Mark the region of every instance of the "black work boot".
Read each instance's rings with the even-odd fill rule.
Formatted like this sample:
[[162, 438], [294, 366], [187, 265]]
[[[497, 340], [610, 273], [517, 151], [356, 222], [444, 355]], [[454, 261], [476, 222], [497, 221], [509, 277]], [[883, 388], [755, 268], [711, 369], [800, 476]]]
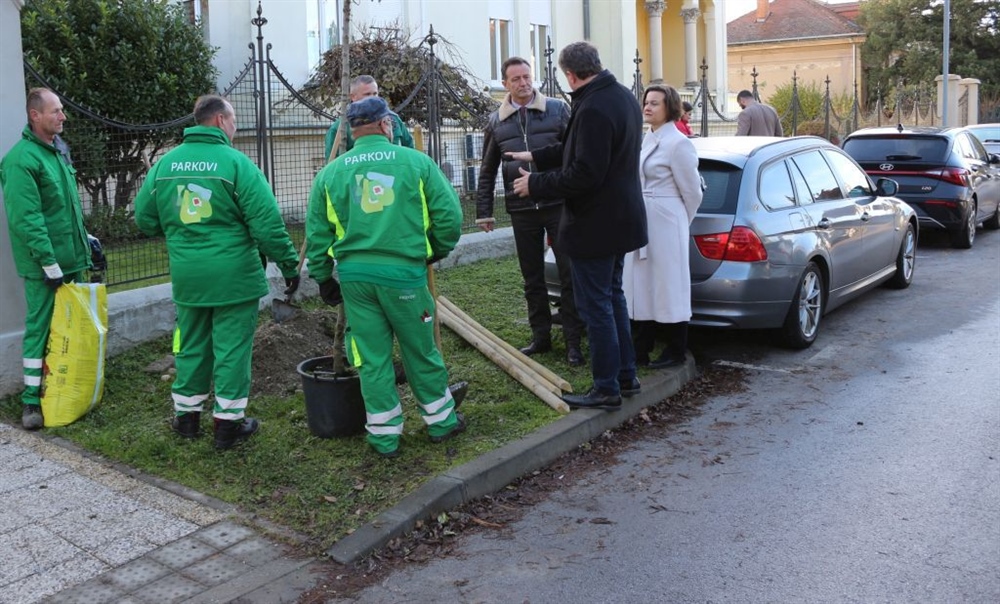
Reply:
[[44, 420], [40, 405], [30, 405], [26, 404], [23, 409], [22, 416], [22, 427], [26, 430], [30, 430], [31, 431], [41, 429], [44, 425]]
[[259, 421], [253, 418], [246, 417], [240, 420], [229, 420], [215, 419], [215, 432], [214, 445], [216, 449], [223, 450], [229, 449], [245, 441], [258, 431], [260, 426]]
[[185, 438], [192, 439], [199, 437], [201, 435], [200, 424], [201, 412], [188, 412], [175, 416], [172, 420], [171, 424], [172, 428], [176, 433]]
[[449, 386], [449, 390], [454, 400], [454, 409], [457, 411], [467, 395], [469, 387], [469, 383], [466, 381], [461, 381]]
[[655, 369], [673, 367], [683, 365], [686, 361], [687, 336], [688, 326], [688, 322], [680, 322], [674, 323], [664, 324], [667, 334], [667, 344], [659, 357], [648, 366]]

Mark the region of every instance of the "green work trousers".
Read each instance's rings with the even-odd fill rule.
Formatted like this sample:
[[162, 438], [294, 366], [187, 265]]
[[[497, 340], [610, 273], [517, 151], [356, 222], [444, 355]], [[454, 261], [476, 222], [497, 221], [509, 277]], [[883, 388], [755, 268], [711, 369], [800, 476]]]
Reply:
[[[43, 365], [52, 319], [56, 292], [41, 279], [24, 279], [24, 286], [27, 311], [26, 315], [22, 357], [25, 389], [22, 394], [22, 402], [26, 405], [40, 405], [42, 388]], [[65, 282], [77, 281], [83, 273], [74, 273], [64, 277]]]
[[177, 320], [174, 342], [176, 376], [172, 389], [175, 414], [201, 412], [203, 402], [208, 398], [214, 379], [215, 395], [214, 417], [223, 420], [238, 420], [244, 417], [251, 385], [252, 350], [258, 315], [258, 299], [238, 304], [210, 307], [176, 306]]
[[441, 355], [435, 344], [433, 322], [435, 303], [426, 286], [409, 289], [400, 289], [367, 282], [344, 282], [342, 286], [348, 327], [345, 340], [348, 358], [359, 373], [367, 417], [368, 442], [379, 452], [391, 452], [397, 448], [403, 431], [404, 416], [396, 387], [392, 363], [393, 337], [398, 341], [402, 360], [408, 381], [430, 436], [441, 436], [451, 431], [457, 423], [453, 399], [448, 386], [448, 374]]

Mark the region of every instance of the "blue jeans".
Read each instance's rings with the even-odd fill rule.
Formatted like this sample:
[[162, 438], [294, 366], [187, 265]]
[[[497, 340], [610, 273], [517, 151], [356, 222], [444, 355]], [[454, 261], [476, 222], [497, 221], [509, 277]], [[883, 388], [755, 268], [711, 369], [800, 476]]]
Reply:
[[602, 394], [620, 394], [619, 380], [630, 380], [636, 377], [636, 364], [626, 300], [622, 287], [624, 255], [593, 258], [572, 257], [572, 277], [577, 310], [587, 327], [594, 387]]

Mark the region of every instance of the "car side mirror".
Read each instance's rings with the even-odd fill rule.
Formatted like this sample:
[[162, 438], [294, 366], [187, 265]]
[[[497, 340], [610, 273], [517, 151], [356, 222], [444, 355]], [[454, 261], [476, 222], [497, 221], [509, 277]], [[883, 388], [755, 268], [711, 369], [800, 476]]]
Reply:
[[898, 183], [892, 179], [884, 178], [879, 178], [876, 184], [876, 194], [880, 197], [888, 197], [895, 196], [898, 190]]
[[988, 159], [990, 164], [1000, 164], [1000, 154], [992, 154], [992, 153], [988, 155]]

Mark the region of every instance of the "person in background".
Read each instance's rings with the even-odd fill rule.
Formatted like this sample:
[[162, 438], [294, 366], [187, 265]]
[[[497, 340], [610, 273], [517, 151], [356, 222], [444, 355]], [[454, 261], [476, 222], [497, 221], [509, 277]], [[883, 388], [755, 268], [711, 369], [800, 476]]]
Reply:
[[[428, 265], [445, 257], [453, 250], [461, 235], [462, 209], [455, 189], [427, 154], [390, 143], [397, 118], [380, 97], [371, 97], [352, 103], [345, 112], [357, 141], [353, 149], [338, 157], [317, 175], [310, 194], [306, 223], [309, 275], [319, 283], [322, 300], [333, 306], [343, 302], [348, 326], [346, 346], [348, 360], [358, 371], [367, 417], [367, 441], [379, 456], [389, 458], [399, 457], [404, 418], [392, 365], [393, 337], [397, 339], [408, 381], [432, 442], [441, 443], [465, 431], [466, 425], [448, 383], [448, 373], [434, 338], [435, 301], [428, 288]], [[335, 261], [340, 283], [333, 275]]]
[[737, 119], [737, 136], [772, 136], [779, 137], [783, 136], [782, 126], [778, 115], [775, 109], [769, 105], [758, 102], [749, 90], [741, 90], [737, 96], [737, 101], [742, 110]]
[[24, 281], [26, 312], [22, 359], [24, 379], [22, 425], [25, 430], [37, 430], [44, 426], [41, 404], [43, 364], [53, 312], [56, 290], [64, 283], [79, 280], [84, 270], [91, 268], [92, 249], [84, 226], [82, 209], [68, 146], [60, 137], [66, 117], [59, 97], [47, 88], [35, 88], [28, 91], [26, 104], [27, 122], [20, 139], [0, 161], [0, 182], [2, 186], [14, 264], [18, 274]]
[[[349, 98], [352, 103], [366, 98], [379, 96], [379, 89], [376, 80], [370, 75], [359, 75], [351, 81], [349, 89]], [[399, 116], [394, 113], [392, 136], [391, 141], [396, 144], [410, 148], [414, 148], [414, 141], [408, 129]], [[340, 122], [339, 118], [332, 123], [326, 134], [324, 145], [324, 156], [329, 162]], [[355, 141], [352, 136], [350, 127], [345, 127], [344, 137], [346, 150], [352, 150]]]
[[171, 428], [185, 439], [199, 437], [202, 408], [214, 386], [214, 447], [226, 450], [250, 438], [259, 428], [259, 420], [245, 416], [251, 384], [253, 342], [260, 298], [269, 291], [257, 250], [274, 260], [285, 278], [285, 296], [294, 293], [299, 286], [298, 257], [282, 219], [276, 199], [262, 172], [249, 158], [231, 145], [236, 131], [236, 117], [230, 103], [219, 95], [204, 95], [195, 102], [194, 115], [197, 125], [184, 130], [182, 144], [169, 152], [153, 165], [135, 200], [135, 222], [149, 236], [165, 236], [177, 322], [174, 339], [176, 377], [171, 390], [175, 413]]
[[[698, 170], [698, 159], [693, 143], [670, 124], [676, 124], [684, 112], [678, 92], [670, 86], [652, 85], [645, 90], [643, 97], [643, 119], [652, 129], [644, 136], [640, 160], [640, 173], [648, 227], [650, 235], [648, 245], [626, 256], [624, 272], [624, 291], [627, 299], [630, 316], [634, 321], [635, 353], [638, 364], [658, 369], [684, 364], [686, 357], [688, 322], [691, 316], [689, 253], [689, 227], [702, 200], [701, 179]], [[657, 324], [661, 324], [667, 333], [667, 344], [661, 354], [651, 362], [650, 354], [654, 346]]]
[[585, 364], [580, 345], [583, 325], [574, 305], [570, 261], [559, 249], [558, 228], [563, 202], [562, 198], [542, 199], [520, 197], [514, 192], [512, 182], [519, 176], [517, 168], [531, 165], [515, 161], [502, 162], [504, 152], [527, 151], [557, 143], [562, 140], [570, 114], [569, 106], [561, 100], [547, 98], [533, 87], [530, 63], [521, 57], [511, 57], [502, 64], [503, 83], [508, 92], [497, 111], [491, 114], [484, 132], [483, 151], [477, 194], [477, 225], [488, 233], [495, 227], [494, 208], [494, 190], [498, 167], [502, 165], [506, 208], [511, 221], [528, 310], [528, 319], [532, 334], [532, 342], [519, 350], [528, 356], [552, 350], [551, 331], [552, 319], [544, 273], [545, 237], [549, 237], [555, 255], [561, 286], [560, 316], [567, 349], [567, 361], [572, 367]]
[[683, 112], [680, 118], [674, 121], [674, 123], [678, 131], [688, 137], [694, 136], [693, 132], [689, 124], [693, 107], [688, 101], [682, 101], [682, 106]]
[[508, 154], [513, 159], [535, 163], [540, 172], [529, 172], [519, 167], [521, 176], [514, 181], [514, 191], [522, 197], [565, 198], [558, 234], [562, 249], [571, 259], [576, 308], [587, 326], [594, 386], [585, 394], [562, 397], [571, 408], [599, 408], [612, 411], [622, 408], [622, 398], [639, 392], [627, 305], [622, 288], [622, 273], [625, 254], [647, 244], [647, 227], [639, 180], [639, 154], [643, 127], [639, 103], [629, 90], [617, 82], [613, 74], [602, 67], [597, 49], [588, 42], [575, 42], [562, 49], [558, 61], [572, 90], [571, 122], [562, 143], [531, 151]]

